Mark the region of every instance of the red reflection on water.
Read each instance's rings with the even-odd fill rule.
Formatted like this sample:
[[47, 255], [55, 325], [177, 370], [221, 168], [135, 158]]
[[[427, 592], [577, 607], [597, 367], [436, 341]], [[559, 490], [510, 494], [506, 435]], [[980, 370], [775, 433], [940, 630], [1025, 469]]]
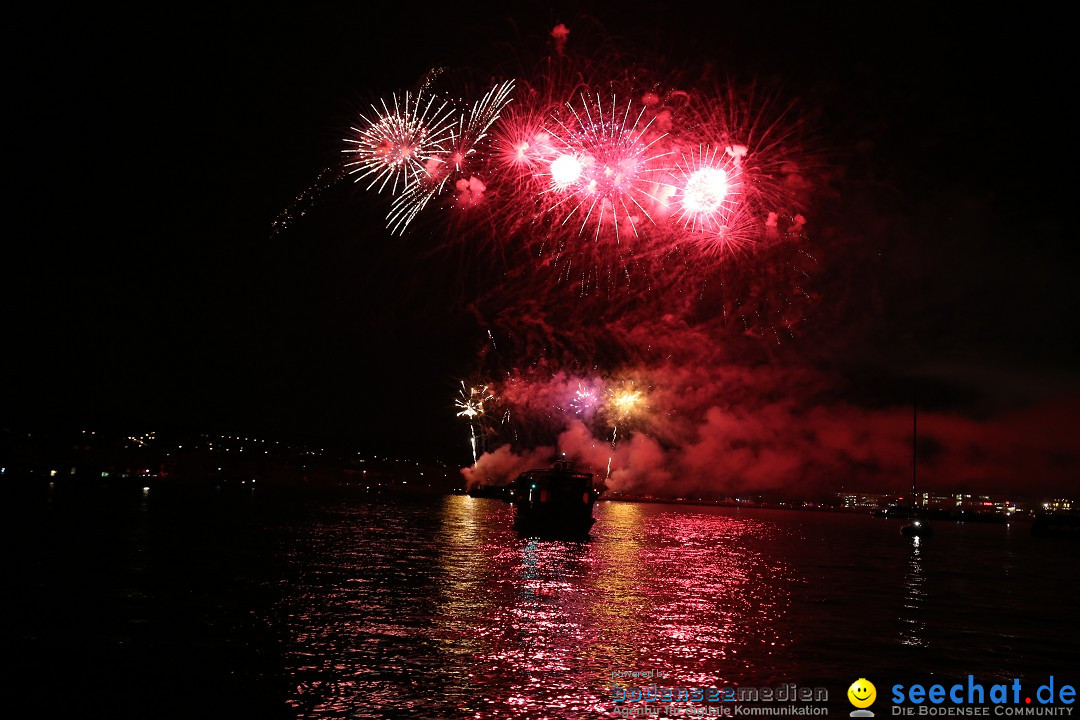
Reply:
[[[633, 684], [673, 687], [716, 687], [770, 674], [770, 656], [788, 642], [775, 628], [789, 606], [793, 574], [783, 563], [762, 554], [754, 547], [776, 530], [770, 523], [703, 510], [618, 503], [598, 503], [592, 540], [582, 543], [519, 538], [510, 528], [510, 507], [498, 501], [448, 497], [434, 532], [424, 527], [422, 518], [365, 517], [367, 509], [314, 532], [300, 576], [311, 582], [293, 582], [291, 674], [297, 680], [291, 704], [307, 716], [381, 717], [408, 707], [427, 717], [570, 718], [612, 712], [613, 672], [658, 669], [668, 676]], [[364, 535], [378, 521], [385, 525], [377, 541]]]
[[[784, 640], [772, 628], [788, 604], [790, 572], [782, 564], [762, 558], [751, 546], [772, 530], [762, 522], [684, 510], [643, 515], [642, 505], [607, 502], [598, 506], [598, 522], [589, 543], [542, 541], [492, 533], [476, 550], [478, 562], [467, 565], [485, 578], [480, 583], [474, 575], [456, 576], [452, 583], [487, 587], [487, 600], [476, 605], [476, 613], [456, 619], [474, 629], [473, 662], [487, 671], [473, 680], [481, 697], [504, 699], [476, 712], [476, 717], [561, 717], [612, 710], [612, 671], [656, 668], [668, 673], [667, 685], [717, 686], [738, 679], [749, 662], [756, 662]], [[463, 596], [465, 587], [456, 587], [453, 594]]]

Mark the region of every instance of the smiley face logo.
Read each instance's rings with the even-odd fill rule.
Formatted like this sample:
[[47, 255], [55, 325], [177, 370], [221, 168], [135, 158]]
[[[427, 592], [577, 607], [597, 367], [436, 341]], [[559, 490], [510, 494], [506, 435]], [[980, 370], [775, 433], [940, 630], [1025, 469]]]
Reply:
[[876, 689], [874, 685], [863, 677], [853, 682], [848, 689], [847, 694], [849, 700], [854, 707], [861, 709], [866, 708], [873, 704], [876, 698]]

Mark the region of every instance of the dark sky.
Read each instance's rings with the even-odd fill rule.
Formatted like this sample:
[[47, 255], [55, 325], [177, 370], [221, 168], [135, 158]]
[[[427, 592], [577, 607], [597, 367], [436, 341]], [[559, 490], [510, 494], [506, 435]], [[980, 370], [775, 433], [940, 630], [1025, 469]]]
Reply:
[[[461, 431], [449, 407], [457, 380], [471, 373], [482, 331], [460, 305], [474, 279], [454, 275], [455, 264], [429, 251], [441, 241], [432, 227], [397, 239], [382, 231], [383, 208], [349, 184], [328, 190], [309, 216], [275, 236], [270, 222], [337, 157], [351, 116], [371, 99], [411, 84], [439, 64], [503, 76], [513, 48], [530, 64], [556, 21], [571, 27], [571, 41], [604, 30], [627, 52], [674, 57], [684, 66], [708, 62], [737, 77], [777, 77], [814, 116], [832, 161], [876, 182], [840, 188], [825, 212], [888, 251], [861, 274], [859, 289], [902, 283], [910, 293], [891, 296], [910, 311], [892, 332], [892, 317], [867, 338], [864, 356], [890, 376], [905, 363], [943, 384], [976, 376], [988, 403], [1075, 389], [1077, 321], [1073, 160], [1076, 132], [1069, 28], [1050, 11], [1025, 5], [1002, 17], [926, 6], [719, 4], [703, 12], [685, 3], [443, 4], [432, 8], [406, 3], [352, 4], [346, 9], [240, 7], [44, 10], [15, 19], [8, 113], [18, 128], [8, 134], [12, 166], [2, 278], [4, 302], [2, 420], [14, 425], [84, 423], [142, 429], [204, 429], [338, 440], [373, 450], [408, 452], [420, 435], [427, 455], [462, 454]], [[905, 346], [878, 353], [882, 338], [902, 334]]]

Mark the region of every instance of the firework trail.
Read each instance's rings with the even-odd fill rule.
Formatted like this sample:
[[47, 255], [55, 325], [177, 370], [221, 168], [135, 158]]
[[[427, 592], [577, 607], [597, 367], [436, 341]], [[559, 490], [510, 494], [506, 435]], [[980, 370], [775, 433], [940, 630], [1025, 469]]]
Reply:
[[627, 422], [644, 409], [645, 399], [642, 391], [634, 388], [633, 382], [629, 382], [618, 388], [609, 388], [607, 392], [608, 397], [607, 410], [612, 420], [611, 454], [608, 459], [606, 471], [605, 482], [611, 477], [611, 463], [617, 448], [619, 425]]
[[284, 210], [279, 213], [271, 224], [271, 237], [277, 236], [293, 227], [298, 220], [308, 214], [326, 191], [342, 180], [345, 176], [343, 168], [335, 165], [321, 171], [311, 185], [295, 197]]

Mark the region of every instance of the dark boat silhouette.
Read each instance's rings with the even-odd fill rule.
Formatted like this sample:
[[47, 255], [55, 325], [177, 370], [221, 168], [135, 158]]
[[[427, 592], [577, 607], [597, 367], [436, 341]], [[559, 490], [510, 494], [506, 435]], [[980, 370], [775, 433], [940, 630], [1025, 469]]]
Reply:
[[924, 519], [917, 516], [912, 521], [903, 525], [900, 530], [901, 534], [906, 537], [927, 537], [934, 534], [933, 527]]
[[514, 527], [521, 535], [573, 538], [585, 538], [595, 521], [592, 515], [593, 506], [598, 495], [593, 485], [593, 473], [576, 472], [570, 462], [557, 462], [552, 469], [535, 469], [524, 472], [506, 487], [506, 497], [514, 507]]
[[1060, 538], [1066, 538], [1074, 540], [1080, 540], [1080, 513], [1065, 511], [1047, 511], [1038, 513], [1035, 517], [1031, 530], [1032, 534], [1037, 537]]
[[878, 508], [871, 511], [870, 515], [875, 518], [894, 519], [911, 519], [915, 514], [912, 507], [897, 505], [891, 505], [884, 508]]
[[507, 487], [496, 485], [477, 485], [468, 489], [467, 493], [470, 497], [477, 498], [506, 499], [506, 493]]

